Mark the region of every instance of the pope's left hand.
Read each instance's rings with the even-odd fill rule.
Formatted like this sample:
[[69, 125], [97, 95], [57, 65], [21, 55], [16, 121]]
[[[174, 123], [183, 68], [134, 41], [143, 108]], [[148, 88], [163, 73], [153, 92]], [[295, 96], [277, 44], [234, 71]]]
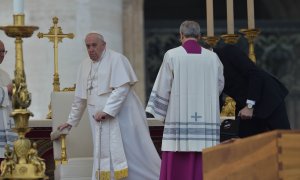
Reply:
[[93, 117], [97, 122], [104, 121], [112, 118], [113, 117], [108, 114], [104, 112], [97, 112]]

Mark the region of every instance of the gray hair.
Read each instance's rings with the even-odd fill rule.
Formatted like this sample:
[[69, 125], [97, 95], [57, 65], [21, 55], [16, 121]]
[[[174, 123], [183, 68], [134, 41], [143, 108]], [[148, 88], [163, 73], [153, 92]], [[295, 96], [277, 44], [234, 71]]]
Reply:
[[182, 33], [185, 37], [190, 38], [188, 37], [198, 38], [198, 37], [200, 34], [200, 26], [197, 22], [193, 21], [184, 21], [180, 26], [180, 33]]
[[100, 40], [105, 43], [106, 43], [104, 39], [104, 36], [101, 34], [95, 31], [93, 31], [89, 33], [85, 36], [87, 37], [87, 36], [92, 34], [96, 35], [99, 39]]

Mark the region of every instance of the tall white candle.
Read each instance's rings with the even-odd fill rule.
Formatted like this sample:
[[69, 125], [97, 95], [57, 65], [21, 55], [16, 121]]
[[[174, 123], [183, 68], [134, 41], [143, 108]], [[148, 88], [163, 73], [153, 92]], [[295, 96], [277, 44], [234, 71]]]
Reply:
[[13, 0], [13, 6], [14, 14], [23, 14], [24, 12], [24, 0]]
[[234, 11], [233, 4], [233, 0], [227, 0], [227, 33], [230, 34], [234, 34]]
[[214, 27], [213, 11], [213, 0], [206, 0], [206, 4], [207, 18], [207, 36], [214, 36], [214, 29], [213, 25]]
[[248, 22], [248, 29], [254, 29], [255, 27], [254, 12], [254, 0], [247, 0], [247, 6]]

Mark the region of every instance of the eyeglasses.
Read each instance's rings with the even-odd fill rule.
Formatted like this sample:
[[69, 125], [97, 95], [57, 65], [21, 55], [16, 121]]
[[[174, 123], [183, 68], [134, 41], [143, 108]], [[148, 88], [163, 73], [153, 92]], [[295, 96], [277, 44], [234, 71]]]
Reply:
[[7, 54], [8, 51], [6, 50], [0, 50], [0, 54], [4, 54], [3, 55]]

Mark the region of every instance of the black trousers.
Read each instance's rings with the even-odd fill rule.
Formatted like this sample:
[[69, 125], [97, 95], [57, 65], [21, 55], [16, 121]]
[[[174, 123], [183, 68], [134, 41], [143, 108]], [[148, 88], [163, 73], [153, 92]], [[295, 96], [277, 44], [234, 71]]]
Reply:
[[285, 104], [284, 100], [275, 110], [270, 116], [264, 119], [254, 117], [251, 119], [247, 120], [243, 120], [241, 119], [239, 123], [239, 137], [241, 137], [241, 138], [250, 136], [268, 131], [274, 130], [277, 129], [291, 129], [286, 110]]

